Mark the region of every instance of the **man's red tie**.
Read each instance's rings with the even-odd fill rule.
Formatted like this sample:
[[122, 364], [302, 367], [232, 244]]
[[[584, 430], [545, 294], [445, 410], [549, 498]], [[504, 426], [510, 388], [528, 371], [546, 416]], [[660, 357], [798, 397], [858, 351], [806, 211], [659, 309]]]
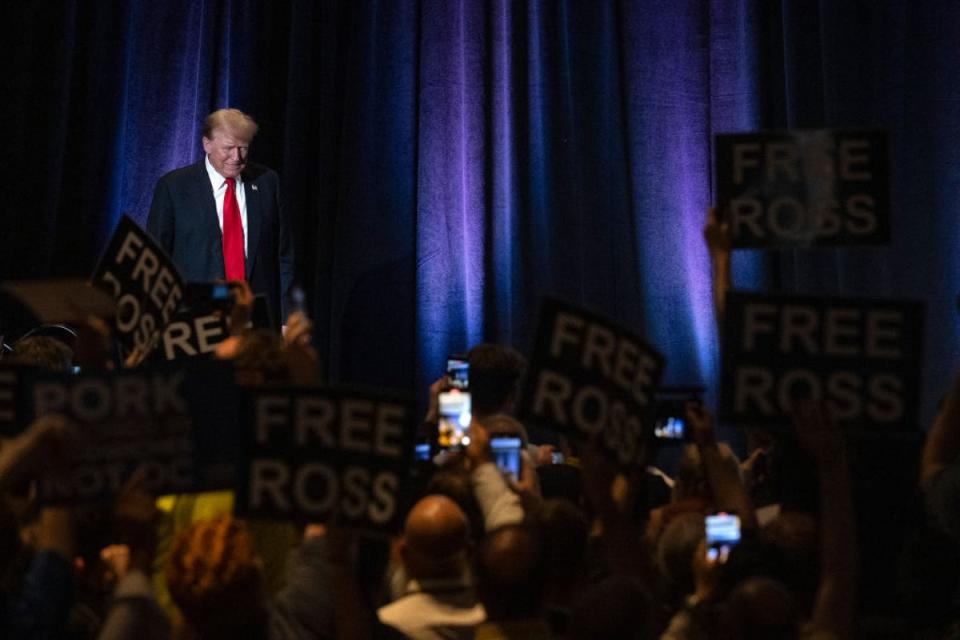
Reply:
[[227, 186], [223, 202], [223, 226], [222, 239], [225, 276], [227, 280], [245, 280], [244, 238], [240, 212], [235, 193], [235, 179], [226, 177], [225, 181]]

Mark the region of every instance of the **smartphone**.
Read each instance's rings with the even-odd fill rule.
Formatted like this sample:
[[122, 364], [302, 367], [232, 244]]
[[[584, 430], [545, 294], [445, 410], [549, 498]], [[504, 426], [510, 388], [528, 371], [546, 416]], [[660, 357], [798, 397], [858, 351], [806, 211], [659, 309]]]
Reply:
[[725, 563], [732, 548], [740, 542], [741, 536], [741, 524], [739, 516], [722, 512], [712, 515], [705, 516], [705, 537], [706, 555], [709, 560]]
[[288, 314], [299, 313], [306, 315], [306, 297], [303, 289], [299, 285], [295, 285], [290, 288], [288, 299]]
[[437, 434], [437, 444], [439, 449], [448, 449], [457, 450], [469, 445], [469, 428], [471, 420], [471, 397], [469, 392], [459, 390], [455, 388], [439, 393], [439, 418]]
[[501, 469], [512, 475], [514, 479], [519, 479], [521, 459], [520, 460], [521, 442], [520, 438], [512, 436], [491, 436], [490, 441], [490, 445], [494, 460], [497, 466]]
[[681, 415], [665, 415], [663, 416], [658, 416], [654, 423], [654, 434], [656, 438], [667, 440], [684, 440], [686, 437], [686, 427], [685, 418]]
[[228, 309], [232, 303], [229, 284], [222, 282], [187, 282], [185, 287], [181, 306], [199, 311], [207, 310], [211, 311]]
[[450, 355], [447, 360], [446, 375], [449, 387], [455, 389], [466, 392], [469, 388], [469, 363], [465, 356]]
[[702, 403], [704, 387], [662, 387], [657, 391], [652, 412], [652, 419], [654, 436], [660, 441], [666, 443], [678, 443], [690, 440], [692, 435], [687, 428], [686, 419], [686, 404], [691, 401]]
[[422, 462], [431, 461], [431, 447], [429, 442], [420, 442], [415, 444], [414, 453], [414, 457], [415, 461]]
[[184, 298], [189, 302], [194, 303], [214, 300], [215, 301], [223, 301], [229, 299], [229, 287], [227, 283], [223, 282], [188, 282], [185, 287]]

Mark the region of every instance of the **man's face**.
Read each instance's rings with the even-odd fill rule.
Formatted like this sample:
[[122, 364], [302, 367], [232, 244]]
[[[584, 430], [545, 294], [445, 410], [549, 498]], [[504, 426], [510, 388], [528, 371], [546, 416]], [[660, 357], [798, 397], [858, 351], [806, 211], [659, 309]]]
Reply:
[[212, 139], [204, 137], [203, 142], [204, 150], [215, 170], [225, 178], [237, 178], [246, 166], [250, 141], [235, 137], [222, 128], [214, 129]]

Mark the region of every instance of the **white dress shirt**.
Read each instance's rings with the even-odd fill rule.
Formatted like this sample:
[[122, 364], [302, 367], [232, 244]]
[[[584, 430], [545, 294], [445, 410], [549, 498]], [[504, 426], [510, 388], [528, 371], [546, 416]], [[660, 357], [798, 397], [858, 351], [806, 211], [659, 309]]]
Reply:
[[[215, 200], [219, 225], [222, 233], [223, 229], [223, 204], [227, 186], [225, 178], [218, 173], [205, 155], [205, 164]], [[243, 235], [244, 256], [248, 256], [248, 229], [245, 191], [240, 175], [235, 180], [235, 194], [240, 212]]]

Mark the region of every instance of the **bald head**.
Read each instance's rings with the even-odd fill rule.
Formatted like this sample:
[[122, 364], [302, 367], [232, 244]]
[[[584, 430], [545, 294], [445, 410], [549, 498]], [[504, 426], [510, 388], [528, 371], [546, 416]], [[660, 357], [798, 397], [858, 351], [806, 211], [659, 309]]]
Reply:
[[429, 495], [418, 501], [409, 512], [405, 522], [404, 530], [403, 559], [409, 573], [416, 578], [459, 574], [465, 565], [469, 534], [468, 519], [461, 509], [453, 500], [441, 495]]

